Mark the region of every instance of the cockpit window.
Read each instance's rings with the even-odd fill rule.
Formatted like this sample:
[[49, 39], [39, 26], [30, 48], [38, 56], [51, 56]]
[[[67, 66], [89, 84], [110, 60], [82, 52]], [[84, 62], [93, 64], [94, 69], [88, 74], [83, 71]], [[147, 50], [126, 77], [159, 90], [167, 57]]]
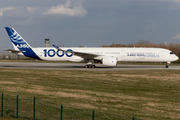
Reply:
[[170, 52], [170, 54], [175, 54], [172, 52]]

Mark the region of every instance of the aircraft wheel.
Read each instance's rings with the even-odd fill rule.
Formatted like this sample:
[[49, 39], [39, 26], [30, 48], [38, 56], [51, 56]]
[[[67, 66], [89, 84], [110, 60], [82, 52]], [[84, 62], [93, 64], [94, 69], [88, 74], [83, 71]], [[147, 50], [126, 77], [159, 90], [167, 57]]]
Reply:
[[92, 68], [95, 68], [95, 65], [92, 65]]
[[85, 68], [95, 68], [95, 65], [85, 65]]
[[85, 65], [85, 68], [89, 68], [89, 65]]

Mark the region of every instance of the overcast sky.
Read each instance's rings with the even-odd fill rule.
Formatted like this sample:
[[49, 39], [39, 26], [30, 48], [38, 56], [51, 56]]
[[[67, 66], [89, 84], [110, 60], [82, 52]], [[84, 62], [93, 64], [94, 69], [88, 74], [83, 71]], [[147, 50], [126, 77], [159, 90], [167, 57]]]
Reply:
[[171, 42], [176, 43], [180, 43], [180, 0], [0, 0], [0, 49], [7, 48], [13, 48], [8, 36], [4, 28], [4, 27], [9, 26], [13, 27], [32, 47], [45, 47], [44, 40], [46, 38], [50, 38], [50, 47], [52, 44], [68, 46], [93, 46], [95, 47], [105, 45], [109, 45], [113, 43], [118, 44], [127, 44], [137, 42], [140, 40], [147, 40], [153, 43], [169, 43]]

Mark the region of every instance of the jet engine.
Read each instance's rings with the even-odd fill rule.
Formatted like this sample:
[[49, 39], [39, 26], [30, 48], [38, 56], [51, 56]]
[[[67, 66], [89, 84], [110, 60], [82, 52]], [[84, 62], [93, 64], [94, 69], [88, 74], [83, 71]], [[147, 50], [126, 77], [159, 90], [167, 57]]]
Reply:
[[106, 57], [102, 59], [102, 64], [106, 66], [117, 66], [117, 58], [115, 57]]

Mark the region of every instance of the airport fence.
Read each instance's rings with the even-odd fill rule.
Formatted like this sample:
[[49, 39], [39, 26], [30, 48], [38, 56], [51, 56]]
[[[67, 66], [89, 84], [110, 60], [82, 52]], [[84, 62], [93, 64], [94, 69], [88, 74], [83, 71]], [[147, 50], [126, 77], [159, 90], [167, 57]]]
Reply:
[[1, 99], [0, 109], [1, 117], [9, 117], [26, 119], [41, 120], [86, 120], [141, 120], [134, 117], [129, 117], [112, 114], [91, 110], [80, 109], [68, 107], [49, 102], [45, 100], [34, 97], [33, 100], [31, 97], [27, 97], [7, 95], [2, 94], [0, 99]]

